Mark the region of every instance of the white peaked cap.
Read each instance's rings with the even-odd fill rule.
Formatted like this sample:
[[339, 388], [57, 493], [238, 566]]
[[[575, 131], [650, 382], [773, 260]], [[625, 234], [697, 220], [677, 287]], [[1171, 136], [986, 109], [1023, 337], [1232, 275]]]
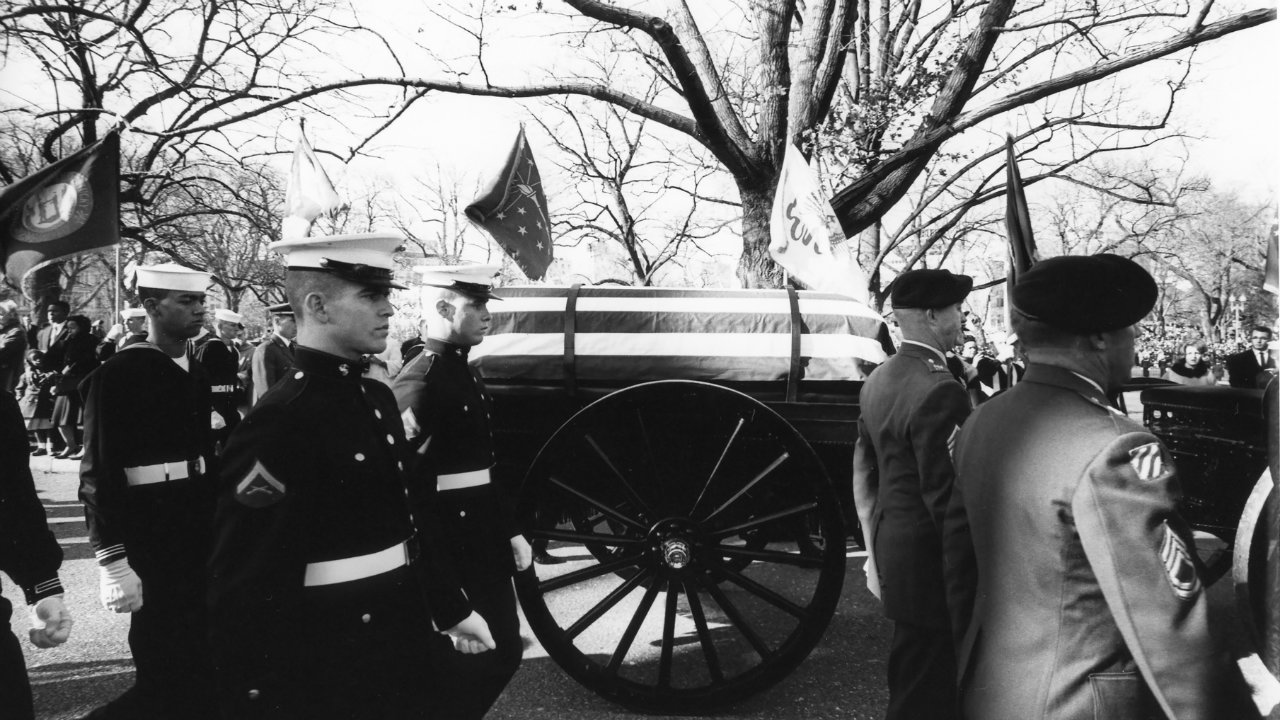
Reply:
[[212, 273], [197, 271], [172, 263], [166, 263], [157, 265], [138, 267], [137, 272], [137, 283], [140, 288], [186, 292], [205, 293], [211, 281]]
[[395, 232], [369, 233], [311, 237], [272, 243], [270, 249], [284, 256], [286, 266], [290, 269], [310, 269], [321, 270], [358, 283], [404, 289], [393, 281], [393, 253], [404, 243], [404, 236]]
[[146, 317], [146, 310], [143, 308], [127, 308], [120, 311], [121, 320], [127, 320], [142, 317]]
[[444, 266], [429, 266], [423, 268], [423, 283], [429, 287], [447, 288], [466, 295], [487, 299], [499, 299], [491, 293], [494, 276], [500, 271], [500, 266], [492, 264], [472, 264], [470, 265]]
[[228, 309], [220, 308], [214, 311], [215, 320], [219, 322], [228, 322], [238, 324], [243, 324], [243, 318], [241, 314]]

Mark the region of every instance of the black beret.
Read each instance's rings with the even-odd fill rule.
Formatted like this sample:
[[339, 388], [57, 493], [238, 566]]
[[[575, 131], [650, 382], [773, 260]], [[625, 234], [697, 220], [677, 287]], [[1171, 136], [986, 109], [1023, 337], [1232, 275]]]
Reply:
[[1088, 256], [1064, 256], [1047, 259], [1036, 264], [1018, 279], [1012, 293], [1013, 307], [1026, 316], [1053, 326], [1083, 334], [1106, 332], [1133, 325], [1149, 313], [1157, 300], [1158, 291], [1156, 283], [1148, 272], [1132, 260], [1111, 254]]
[[895, 308], [934, 309], [956, 304], [965, 298], [972, 289], [973, 281], [968, 275], [955, 274], [943, 269], [922, 269], [905, 272], [894, 281], [891, 293], [891, 302]]

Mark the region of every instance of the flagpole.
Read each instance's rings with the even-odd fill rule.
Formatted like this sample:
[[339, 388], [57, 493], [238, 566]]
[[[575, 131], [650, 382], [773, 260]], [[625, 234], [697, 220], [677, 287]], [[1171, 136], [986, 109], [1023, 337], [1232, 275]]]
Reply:
[[121, 258], [120, 243], [115, 244], [115, 275], [116, 279], [114, 291], [114, 308], [115, 316], [112, 320], [121, 318], [120, 290], [123, 282], [121, 275]]

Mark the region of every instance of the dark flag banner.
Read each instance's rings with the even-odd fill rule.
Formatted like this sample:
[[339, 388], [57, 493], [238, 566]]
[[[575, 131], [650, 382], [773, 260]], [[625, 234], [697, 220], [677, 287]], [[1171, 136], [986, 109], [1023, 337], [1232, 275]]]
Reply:
[[1280, 236], [1277, 225], [1273, 223], [1268, 240], [1264, 274], [1264, 289], [1274, 294], [1280, 294]]
[[1014, 150], [1014, 142], [1011, 135], [1007, 135], [1006, 150], [1006, 223], [1009, 245], [1006, 280], [1006, 320], [1011, 307], [1012, 289], [1018, 277], [1029, 269], [1038, 259], [1025, 193]]
[[529, 279], [541, 280], [554, 257], [548, 208], [540, 177], [522, 126], [510, 155], [500, 173], [496, 175], [491, 183], [465, 210], [468, 217], [491, 234], [498, 244], [520, 267]]
[[76, 254], [113, 245], [119, 243], [119, 134], [112, 131], [101, 140], [0, 190], [0, 256], [4, 259], [6, 277], [20, 288], [26, 276], [40, 267]]

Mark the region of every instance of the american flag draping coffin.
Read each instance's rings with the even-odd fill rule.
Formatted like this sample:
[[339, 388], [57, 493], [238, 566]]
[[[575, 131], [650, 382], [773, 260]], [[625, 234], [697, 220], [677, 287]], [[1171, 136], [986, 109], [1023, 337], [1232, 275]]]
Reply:
[[[609, 287], [505, 287], [494, 292], [503, 299], [489, 303], [492, 320], [489, 334], [470, 356], [488, 382], [610, 384], [682, 379], [732, 383], [739, 382], [785, 381], [794, 367], [803, 381], [860, 381], [893, 350], [884, 321], [872, 308], [837, 293], [796, 292], [795, 305], [786, 290], [715, 290]], [[799, 318], [798, 332], [793, 335], [794, 319]]]

